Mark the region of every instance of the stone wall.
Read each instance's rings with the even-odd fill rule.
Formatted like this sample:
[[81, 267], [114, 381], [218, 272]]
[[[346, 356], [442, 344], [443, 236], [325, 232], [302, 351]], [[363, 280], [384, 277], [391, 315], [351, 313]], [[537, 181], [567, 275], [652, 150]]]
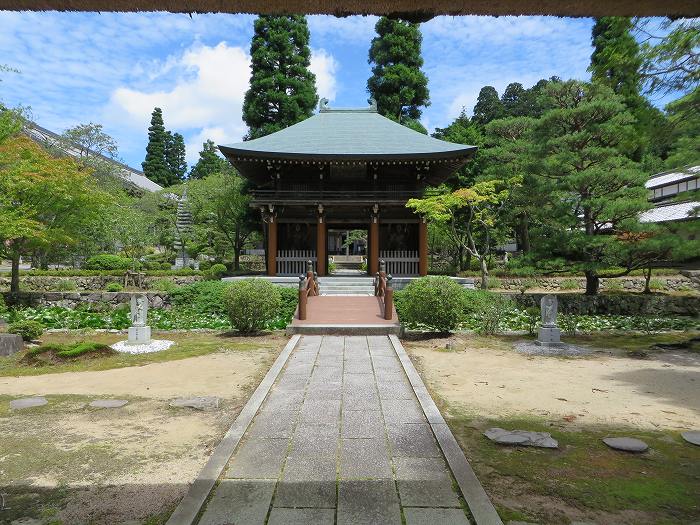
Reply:
[[[75, 283], [75, 288], [74, 292], [95, 291], [104, 290], [108, 284], [113, 283], [123, 284], [123, 277], [117, 276], [73, 276], [69, 277], [59, 276], [42, 276], [20, 275], [20, 291], [34, 291], [45, 292], [57, 291], [65, 288], [66, 284]], [[169, 276], [145, 276], [146, 289], [150, 289], [156, 281], [168, 280], [177, 285], [189, 284], [203, 279], [201, 275], [183, 276]], [[0, 277], [0, 290], [8, 291], [10, 286], [10, 275]]]
[[[623, 294], [607, 294], [592, 296], [588, 296], [581, 293], [557, 293], [560, 313], [584, 315], [651, 315], [696, 316], [700, 315], [700, 296], [689, 295]], [[522, 307], [539, 306], [541, 298], [546, 294], [538, 293], [510, 294], [517, 304]]]
[[[140, 295], [145, 292], [45, 292], [21, 292], [16, 303], [9, 292], [0, 292], [8, 304], [19, 304], [25, 306], [58, 306], [68, 308], [74, 308], [81, 304], [89, 304], [94, 305], [101, 304], [106, 307], [112, 308], [122, 304], [129, 304], [133, 294]], [[168, 308], [171, 304], [170, 296], [165, 292], [146, 292], [150, 308]]]
[[[578, 290], [585, 290], [585, 277], [533, 277], [529, 278], [503, 277], [494, 277], [492, 278], [498, 285], [497, 290], [520, 291], [525, 285], [529, 290], [562, 291], [562, 282], [565, 287], [575, 281]], [[661, 285], [661, 290], [669, 292], [674, 291], [700, 291], [700, 282], [683, 275], [671, 275], [667, 276], [653, 276], [652, 281]], [[643, 291], [645, 281], [643, 276], [633, 276], [607, 279], [601, 278], [600, 289], [604, 291], [612, 289], [616, 291]], [[480, 285], [480, 278], [475, 278], [476, 287]]]

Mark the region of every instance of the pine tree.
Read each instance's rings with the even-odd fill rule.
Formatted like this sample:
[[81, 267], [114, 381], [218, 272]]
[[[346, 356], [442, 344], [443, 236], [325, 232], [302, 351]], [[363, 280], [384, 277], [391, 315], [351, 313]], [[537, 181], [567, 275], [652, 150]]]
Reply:
[[418, 120], [421, 115], [421, 106], [429, 105], [428, 79], [421, 70], [423, 63], [421, 48], [422, 38], [418, 24], [398, 19], [381, 17], [375, 27], [377, 35], [372, 41], [369, 53], [369, 63], [373, 64], [372, 74], [367, 83], [367, 89], [371, 97], [377, 102], [378, 110], [381, 114], [393, 120], [408, 124], [407, 120]]
[[474, 108], [473, 121], [482, 126], [494, 120], [505, 116], [505, 110], [496, 90], [493, 86], [484, 86], [480, 91]]
[[627, 17], [604, 17], [596, 19], [592, 31], [592, 38], [594, 50], [591, 56], [591, 63], [588, 69], [592, 74], [592, 81], [606, 85], [612, 89], [615, 93], [623, 97], [628, 107], [632, 109], [639, 105], [640, 99], [641, 73], [642, 59], [639, 45], [630, 31], [632, 27], [632, 20]]
[[507, 115], [512, 117], [525, 116], [529, 113], [528, 102], [527, 97], [528, 93], [521, 83], [514, 82], [509, 84], [504, 91], [501, 100], [502, 104]]
[[169, 185], [174, 185], [184, 180], [187, 172], [186, 153], [185, 145], [183, 136], [178, 133], [173, 133], [167, 132], [167, 138], [165, 154], [166, 163], [170, 174], [170, 181]]
[[249, 89], [245, 95], [243, 107], [243, 119], [249, 127], [247, 139], [258, 138], [280, 130], [305, 119], [312, 115], [318, 100], [315, 84], [315, 75], [309, 71], [310, 62], [309, 33], [306, 18], [300, 15], [280, 16], [270, 16], [264, 15], [257, 18], [254, 25], [254, 34], [251, 45], [252, 69]]
[[196, 164], [192, 167], [189, 177], [193, 179], [202, 179], [214, 173], [220, 173], [225, 171], [229, 167], [229, 163], [217, 154], [217, 149], [213, 141], [208, 140], [203, 144], [203, 148], [199, 155], [199, 159]]
[[152, 181], [165, 187], [170, 186], [170, 173], [165, 160], [165, 153], [167, 141], [167, 134], [165, 130], [163, 119], [162, 110], [156, 107], [153, 111], [151, 120], [151, 124], [148, 130], [149, 139], [147, 147], [145, 160], [142, 164], [144, 175]]

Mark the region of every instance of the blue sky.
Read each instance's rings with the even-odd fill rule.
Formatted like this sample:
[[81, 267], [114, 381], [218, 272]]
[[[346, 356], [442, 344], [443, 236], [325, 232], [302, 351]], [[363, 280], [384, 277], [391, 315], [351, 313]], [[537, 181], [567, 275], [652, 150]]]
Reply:
[[[247, 129], [241, 119], [241, 105], [250, 75], [248, 54], [254, 17], [248, 15], [144, 13], [52, 13], [0, 12], [0, 62], [21, 72], [3, 74], [0, 86], [0, 98], [5, 104], [30, 106], [32, 119], [57, 133], [79, 123], [98, 122], [118, 141], [121, 159], [139, 169], [145, 154], [148, 121], [154, 106], [162, 106], [167, 128], [185, 135], [188, 162], [194, 162], [203, 141], [210, 138], [221, 144], [239, 141]], [[555, 75], [565, 78], [589, 79], [587, 68], [592, 50], [590, 43], [591, 19], [567, 19], [551, 17], [439, 17], [421, 25], [423, 36], [423, 50], [432, 103], [424, 112], [422, 122], [430, 130], [448, 125], [464, 106], [470, 114], [481, 86], [494, 85], [500, 94], [509, 82], [519, 82], [528, 87], [540, 79]], [[312, 54], [312, 69], [316, 74], [319, 94], [331, 100], [331, 106], [364, 106], [367, 100], [366, 81], [371, 71], [366, 58], [377, 18], [313, 16], [309, 18]]]

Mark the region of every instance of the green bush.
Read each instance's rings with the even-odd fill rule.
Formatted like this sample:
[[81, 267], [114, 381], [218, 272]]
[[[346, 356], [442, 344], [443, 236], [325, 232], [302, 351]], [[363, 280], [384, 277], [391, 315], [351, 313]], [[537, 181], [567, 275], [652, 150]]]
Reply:
[[226, 314], [227, 312], [224, 302], [226, 291], [231, 285], [231, 283], [220, 281], [202, 281], [182, 286], [170, 292], [174, 306], [181, 306], [189, 308], [200, 313], [215, 314]]
[[132, 268], [132, 259], [111, 254], [101, 254], [103, 255], [98, 255], [88, 258], [84, 265], [85, 270], [126, 270]]
[[446, 276], [429, 276], [411, 281], [403, 290], [395, 294], [397, 311], [402, 322], [438, 332], [449, 332], [455, 329], [462, 319], [464, 311], [464, 290], [458, 283]]
[[232, 326], [242, 333], [250, 333], [259, 331], [279, 316], [281, 304], [279, 288], [266, 280], [260, 279], [245, 279], [231, 284], [226, 291], [224, 299], [225, 306]]
[[199, 262], [199, 270], [201, 271], [205, 271], [209, 270], [212, 266], [212, 262], [209, 260], [203, 260]]
[[533, 335], [536, 333], [537, 327], [540, 321], [541, 313], [539, 308], [535, 307], [528, 307], [525, 311], [528, 334]]
[[337, 267], [336, 263], [330, 260], [329, 259], [327, 270], [328, 274], [331, 274], [335, 272], [337, 268]]
[[577, 280], [573, 279], [565, 279], [560, 282], [560, 287], [559, 285], [560, 290], [575, 290], [579, 289], [579, 284]]
[[154, 281], [150, 284], [149, 288], [154, 290], [168, 292], [166, 293], [171, 294], [179, 288], [172, 280], [166, 279], [159, 279]]
[[360, 271], [364, 273], [367, 273], [368, 269], [368, 266], [366, 261], [362, 261], [360, 264]]
[[504, 327], [509, 316], [515, 310], [514, 303], [507, 297], [501, 294], [482, 291], [476, 293], [469, 290], [467, 293], [467, 301], [470, 305], [467, 312], [474, 322], [474, 329], [481, 334], [492, 335], [499, 333]]
[[293, 319], [298, 303], [298, 289], [286, 287], [278, 287], [278, 291], [280, 295], [281, 304], [278, 319], [268, 326], [269, 328], [282, 329], [286, 327]]
[[227, 268], [224, 264], [218, 263], [211, 266], [208, 272], [213, 278], [218, 279], [224, 276], [228, 272]]
[[60, 279], [56, 285], [56, 291], [73, 291], [77, 290], [77, 284], [74, 280]]
[[169, 262], [164, 262], [160, 264], [160, 269], [163, 270], [167, 271], [168, 270], [172, 270], [172, 264]]
[[558, 323], [561, 327], [563, 332], [567, 335], [572, 337], [576, 335], [577, 330], [578, 326], [578, 320], [576, 316], [571, 314], [561, 314], [558, 319]]
[[146, 261], [143, 263], [143, 267], [147, 270], [160, 270], [161, 268], [161, 263], [157, 261]]
[[42, 335], [44, 331], [44, 327], [40, 322], [31, 320], [20, 320], [10, 324], [8, 328], [9, 333], [20, 335], [24, 341], [31, 341], [36, 339]]
[[667, 284], [663, 281], [659, 279], [651, 279], [649, 283], [649, 288], [652, 290], [660, 291], [665, 289], [666, 285]]
[[114, 282], [107, 284], [106, 288], [105, 288], [107, 292], [120, 292], [123, 290], [123, 286], [120, 283]]
[[9, 310], [5, 302], [4, 297], [1, 293], [0, 296], [0, 319], [2, 319], [6, 318], [6, 317], [9, 312]]

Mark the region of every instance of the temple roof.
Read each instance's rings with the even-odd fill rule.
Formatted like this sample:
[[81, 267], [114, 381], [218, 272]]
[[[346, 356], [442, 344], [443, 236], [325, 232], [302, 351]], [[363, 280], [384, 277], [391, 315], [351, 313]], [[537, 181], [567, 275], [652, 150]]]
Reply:
[[238, 156], [272, 159], [336, 160], [403, 160], [442, 159], [469, 156], [475, 152], [476, 146], [456, 144], [433, 138], [403, 126], [379, 114], [374, 108], [358, 109], [330, 109], [322, 106], [320, 112], [305, 120], [289, 127], [261, 138], [219, 147], [229, 159]]

